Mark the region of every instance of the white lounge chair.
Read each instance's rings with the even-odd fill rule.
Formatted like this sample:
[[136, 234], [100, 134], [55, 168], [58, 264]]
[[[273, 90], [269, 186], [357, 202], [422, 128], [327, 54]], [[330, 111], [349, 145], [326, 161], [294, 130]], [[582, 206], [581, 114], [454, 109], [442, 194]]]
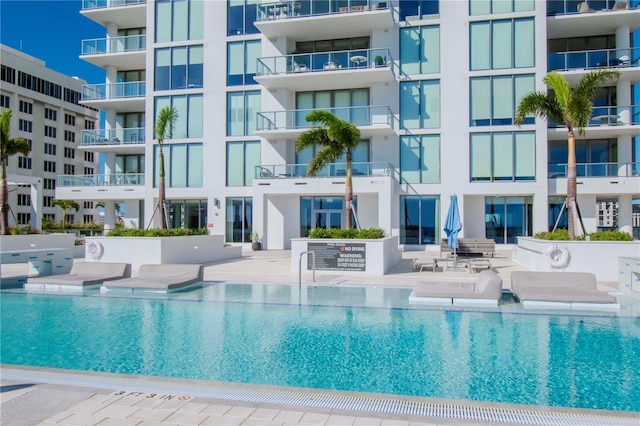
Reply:
[[131, 276], [131, 264], [127, 263], [103, 262], [77, 262], [72, 267], [70, 273], [66, 274], [29, 278], [23, 286], [27, 290], [62, 291], [79, 291], [100, 286], [103, 282], [125, 278]]
[[471, 280], [450, 282], [424, 282], [417, 285], [409, 298], [409, 302], [414, 303], [421, 303], [443, 305], [457, 305], [498, 306], [502, 296], [502, 279], [494, 272], [489, 270], [485, 270], [480, 272], [475, 280]]
[[595, 275], [591, 273], [573, 272], [547, 272], [525, 271], [514, 271], [511, 275], [511, 289], [526, 308], [587, 309], [619, 309], [620, 307], [615, 297], [604, 291], [598, 290]]
[[178, 290], [199, 282], [203, 281], [203, 270], [202, 265], [196, 264], [148, 264], [140, 266], [135, 277], [112, 281], [104, 284], [101, 288], [101, 292], [105, 292], [114, 290], [134, 292], [141, 291], [161, 292], [165, 293]]
[[438, 266], [437, 260], [435, 259], [415, 259], [412, 263], [414, 271], [418, 271], [422, 272], [426, 269], [430, 269], [432, 272], [436, 272], [435, 271]]

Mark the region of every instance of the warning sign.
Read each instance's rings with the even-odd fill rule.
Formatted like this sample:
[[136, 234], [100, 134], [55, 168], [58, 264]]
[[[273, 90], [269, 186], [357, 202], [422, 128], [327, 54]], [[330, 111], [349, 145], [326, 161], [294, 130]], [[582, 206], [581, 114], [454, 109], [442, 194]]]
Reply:
[[[353, 271], [366, 271], [366, 243], [324, 242], [309, 242], [307, 250], [315, 252], [316, 262], [316, 270]], [[308, 269], [312, 269], [312, 256], [308, 256]]]

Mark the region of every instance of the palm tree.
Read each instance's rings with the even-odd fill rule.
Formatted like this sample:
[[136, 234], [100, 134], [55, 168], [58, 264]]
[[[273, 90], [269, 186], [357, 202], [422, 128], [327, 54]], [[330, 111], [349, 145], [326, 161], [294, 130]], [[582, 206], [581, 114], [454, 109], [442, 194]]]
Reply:
[[553, 92], [533, 92], [526, 95], [519, 103], [516, 114], [516, 123], [519, 127], [524, 121], [525, 117], [532, 114], [565, 125], [568, 131], [567, 190], [568, 231], [570, 240], [575, 239], [574, 209], [577, 194], [576, 175], [575, 131], [582, 136], [592, 115], [593, 101], [597, 96], [600, 90], [609, 80], [619, 77], [619, 72], [615, 70], [604, 69], [591, 72], [584, 76], [574, 88], [570, 88], [568, 83], [564, 76], [557, 72], [551, 72], [544, 77], [543, 81]]
[[323, 168], [330, 163], [338, 161], [341, 156], [346, 155], [345, 212], [345, 229], [352, 229], [352, 223], [351, 206], [353, 197], [352, 176], [352, 152], [360, 142], [360, 131], [356, 126], [344, 120], [327, 111], [318, 110], [310, 113], [306, 116], [306, 121], [320, 124], [301, 134], [296, 142], [296, 151], [300, 153], [304, 148], [316, 145], [322, 147], [311, 161], [309, 165], [308, 176], [314, 176]]
[[[114, 210], [117, 215], [119, 215], [121, 211], [121, 207], [119, 203], [115, 201], [114, 206]], [[100, 207], [105, 208], [105, 203], [103, 202], [98, 202], [95, 206], [96, 208]]]
[[9, 135], [12, 110], [4, 110], [0, 116], [1, 135], [0, 144], [1, 177], [0, 200], [0, 232], [3, 236], [9, 234], [8, 214], [9, 210], [8, 199], [7, 172], [7, 166], [8, 158], [17, 154], [28, 155], [30, 151], [30, 147], [27, 141], [22, 138], [11, 138]]
[[63, 215], [62, 224], [64, 230], [66, 226], [66, 220], [67, 210], [74, 210], [78, 211], [80, 207], [78, 203], [76, 201], [70, 200], [57, 200], [57, 199], [53, 201], [53, 205], [56, 205], [61, 207], [63, 211]]
[[167, 226], [165, 211], [165, 171], [164, 164], [163, 143], [166, 138], [171, 138], [173, 129], [178, 117], [178, 113], [176, 109], [172, 107], [166, 106], [159, 111], [156, 121], [154, 129], [159, 147], [159, 188], [158, 205], [163, 230], [168, 227]]

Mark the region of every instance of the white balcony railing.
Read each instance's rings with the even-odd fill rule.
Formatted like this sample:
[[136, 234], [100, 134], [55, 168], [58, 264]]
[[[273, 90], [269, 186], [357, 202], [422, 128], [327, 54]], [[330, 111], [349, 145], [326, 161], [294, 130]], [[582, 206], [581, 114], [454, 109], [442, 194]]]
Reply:
[[103, 186], [137, 186], [145, 184], [145, 177], [144, 173], [126, 173], [122, 174], [113, 174], [107, 175], [103, 174], [85, 175], [59, 175], [57, 179], [57, 187], [77, 187], [86, 186], [90, 187]]
[[82, 101], [118, 99], [144, 97], [145, 93], [146, 81], [137, 81], [135, 82], [126, 82], [106, 84], [82, 85]]
[[140, 51], [145, 50], [146, 46], [146, 35], [141, 35], [123, 36], [119, 37], [92, 39], [82, 41], [82, 51], [81, 55], [91, 55], [110, 54]]
[[133, 5], [146, 4], [146, 0], [82, 0], [82, 10], [102, 9], [114, 7], [130, 6]]
[[[368, 126], [385, 125], [393, 128], [393, 115], [389, 106], [355, 106], [351, 107], [342, 107], [326, 109], [340, 118], [357, 126]], [[306, 117], [309, 113], [319, 109], [298, 109], [294, 110], [262, 112], [258, 113], [257, 126], [258, 131], [301, 129], [313, 127], [316, 123], [310, 123], [306, 121]]]
[[112, 145], [127, 145], [144, 144], [145, 140], [145, 130], [144, 126], [139, 128], [126, 128], [110, 129], [88, 130], [83, 130], [81, 133], [81, 146]]

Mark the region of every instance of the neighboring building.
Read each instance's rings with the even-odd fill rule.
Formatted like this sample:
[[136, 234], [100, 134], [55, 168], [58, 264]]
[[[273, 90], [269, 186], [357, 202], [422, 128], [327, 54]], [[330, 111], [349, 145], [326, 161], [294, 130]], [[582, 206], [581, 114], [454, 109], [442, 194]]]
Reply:
[[[631, 91], [640, 78], [639, 49], [631, 47], [631, 35], [640, 25], [640, 9], [611, 1], [591, 2], [592, 13], [578, 13], [577, 2], [520, 0], [446, 1], [379, 1], [361, 0], [260, 2], [252, 0], [208, 1], [188, 0], [86, 2], [82, 14], [106, 27], [105, 39], [83, 41], [82, 58], [107, 69], [107, 83], [84, 86], [83, 103], [106, 111], [106, 128], [83, 133], [82, 147], [106, 154], [105, 176], [96, 176], [91, 186], [73, 181], [57, 188], [58, 194], [125, 204], [125, 226], [157, 225], [157, 149], [153, 141], [154, 114], [166, 104], [177, 108], [180, 117], [172, 138], [164, 143], [170, 223], [174, 227], [208, 226], [213, 234], [224, 234], [228, 243], [250, 242], [250, 231], [257, 231], [267, 249], [289, 249], [290, 238], [306, 236], [311, 228], [340, 226], [343, 222], [344, 164], [340, 161], [313, 178], [304, 176], [314, 150], [295, 153], [295, 140], [308, 126], [303, 117], [312, 109], [327, 109], [359, 126], [363, 141], [354, 154], [354, 194], [358, 221], [362, 227], [381, 227], [408, 246], [438, 243], [451, 194], [457, 193], [466, 237], [491, 237], [498, 243], [516, 243], [516, 238], [552, 228], [566, 194], [566, 130], [532, 117], [520, 128], [513, 124], [516, 106], [523, 95], [534, 90], [547, 90], [541, 81], [549, 70], [560, 70], [573, 85], [585, 72], [605, 66], [618, 67], [622, 76], [600, 93], [586, 135], [578, 140], [579, 203], [588, 232], [598, 229], [597, 202], [614, 200], [619, 206], [618, 225], [631, 224], [631, 200], [639, 198], [640, 179], [633, 144], [640, 129]], [[113, 226], [113, 216], [104, 225]]]
[[[77, 175], [94, 174], [98, 171], [99, 159], [97, 154], [77, 150], [81, 130], [90, 127], [95, 127], [100, 113], [95, 109], [79, 104], [83, 80], [65, 75], [46, 67], [45, 62], [4, 45], [0, 45], [1, 60], [0, 111], [12, 109], [10, 137], [21, 137], [27, 140], [31, 147], [31, 153], [26, 157], [17, 154], [8, 159], [9, 204], [11, 208], [9, 215], [9, 226], [31, 226], [40, 229], [40, 220], [44, 218], [53, 222], [61, 221], [64, 213], [61, 208], [53, 205], [58, 174]], [[81, 210], [67, 212], [67, 223], [94, 223], [96, 211], [93, 206], [76, 197], [68, 197], [78, 200]]]

